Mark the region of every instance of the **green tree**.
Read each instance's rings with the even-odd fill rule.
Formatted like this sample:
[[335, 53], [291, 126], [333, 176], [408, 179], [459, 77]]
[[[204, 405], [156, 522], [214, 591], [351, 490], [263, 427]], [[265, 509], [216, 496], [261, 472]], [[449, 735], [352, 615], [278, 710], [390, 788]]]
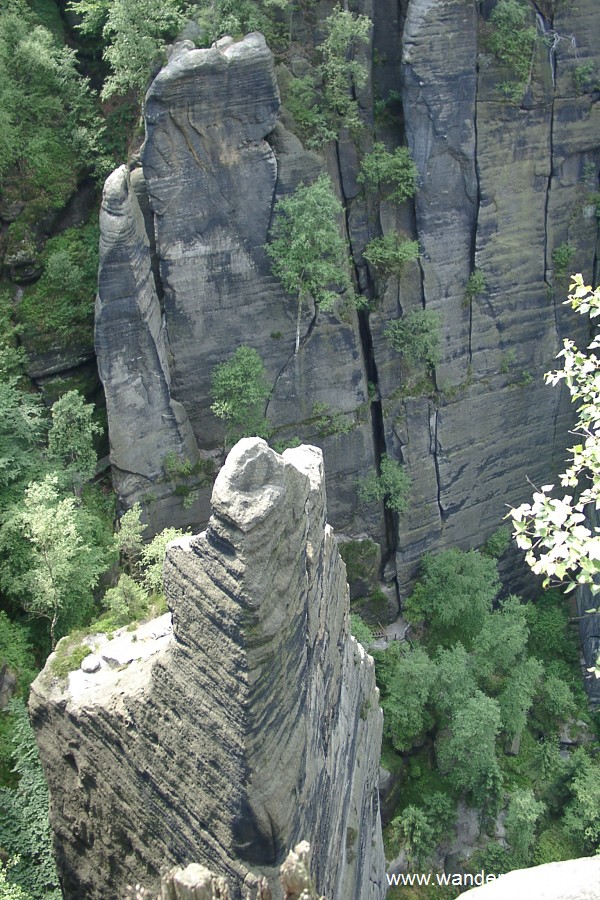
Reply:
[[275, 207], [275, 217], [271, 232], [272, 240], [265, 248], [272, 261], [273, 274], [280, 279], [287, 293], [296, 297], [298, 305], [295, 352], [299, 350], [301, 316], [302, 310], [309, 297], [323, 310], [331, 309], [339, 294], [330, 287], [335, 284], [340, 291], [344, 291], [355, 300], [348, 269], [348, 248], [340, 233], [338, 219], [342, 212], [342, 207], [334, 194], [330, 178], [323, 173], [312, 185], [301, 184], [290, 197], [279, 199]]
[[415, 195], [417, 188], [418, 171], [408, 148], [404, 147], [397, 148], [393, 151], [388, 151], [383, 143], [377, 142], [370, 153], [365, 156], [361, 164], [361, 170], [357, 178], [358, 182], [364, 184], [372, 190], [379, 190], [385, 198], [399, 204]]
[[400, 752], [409, 750], [413, 745], [434, 723], [427, 704], [435, 681], [436, 674], [434, 665], [423, 648], [417, 646], [408, 651], [398, 642], [394, 642], [383, 652], [376, 652], [378, 681], [382, 692], [381, 704], [384, 712], [384, 733], [390, 738], [395, 749]]
[[529, 634], [526, 608], [516, 596], [510, 596], [503, 601], [500, 607], [485, 617], [482, 628], [474, 644], [472, 662], [473, 669], [478, 679], [484, 683], [487, 688], [493, 689], [494, 684], [511, 673], [517, 663], [521, 661], [526, 655]]
[[400, 463], [383, 454], [381, 458], [379, 475], [374, 471], [358, 482], [358, 498], [360, 503], [367, 504], [384, 500], [386, 508], [401, 515], [408, 510], [408, 497], [410, 490], [411, 478]]
[[101, 548], [90, 544], [85, 539], [85, 531], [89, 524], [84, 511], [78, 507], [74, 496], [61, 499], [57, 475], [47, 475], [42, 481], [31, 483], [25, 492], [20, 518], [21, 530], [31, 549], [31, 568], [22, 575], [21, 589], [25, 608], [35, 616], [49, 620], [51, 645], [53, 649], [59, 635], [83, 620], [90, 614], [93, 603], [92, 591], [106, 565], [106, 558]]
[[392, 231], [379, 238], [376, 238], [369, 242], [364, 251], [364, 256], [371, 265], [383, 275], [393, 275], [397, 277], [401, 276], [407, 263], [419, 260], [419, 241], [408, 240], [397, 232]]
[[44, 464], [41, 450], [42, 442], [46, 432], [46, 424], [43, 408], [38, 396], [25, 392], [19, 388], [19, 379], [15, 376], [0, 378], [0, 509], [4, 510], [21, 495], [26, 483], [38, 475]]
[[411, 311], [401, 318], [389, 322], [384, 332], [384, 337], [389, 340], [393, 348], [401, 354], [409, 364], [415, 365], [421, 363], [425, 365], [432, 370], [439, 360], [439, 337], [441, 321], [437, 313], [424, 309]]
[[426, 554], [423, 558], [421, 579], [406, 602], [405, 610], [407, 618], [413, 622], [425, 620], [430, 624], [432, 640], [444, 646], [450, 646], [459, 639], [469, 651], [482, 628], [499, 588], [499, 580], [495, 562], [475, 550], [464, 552], [457, 549], [451, 549], [435, 555]]
[[570, 789], [572, 798], [565, 811], [564, 818], [564, 825], [567, 830], [578, 842], [582, 852], [587, 853], [597, 853], [600, 848], [600, 768], [592, 763], [589, 757], [583, 754], [578, 754], [578, 770], [571, 782]]
[[80, 486], [85, 481], [89, 480], [95, 473], [97, 462], [97, 456], [93, 443], [94, 435], [102, 433], [102, 428], [93, 422], [94, 406], [86, 403], [79, 392], [70, 390], [52, 405], [52, 421], [48, 435], [48, 454], [50, 461], [56, 465], [69, 483], [73, 486]]
[[517, 789], [511, 794], [505, 823], [507, 839], [512, 849], [515, 862], [519, 865], [526, 866], [530, 858], [529, 855], [535, 839], [535, 832], [537, 823], [545, 811], [545, 804], [536, 799], [532, 789]]
[[444, 719], [450, 718], [453, 714], [463, 708], [467, 700], [477, 692], [477, 684], [471, 669], [471, 658], [461, 643], [459, 642], [449, 648], [439, 648], [435, 657], [436, 671], [436, 680], [433, 692], [434, 702], [437, 714]]
[[511, 739], [521, 735], [527, 723], [528, 714], [542, 679], [544, 672], [543, 666], [536, 658], [530, 657], [519, 662], [505, 681], [504, 686], [498, 698], [501, 712], [503, 729]]
[[[571, 463], [560, 477], [561, 487], [572, 490], [561, 497], [553, 497], [554, 484], [544, 485], [533, 494], [533, 501], [510, 511], [517, 545], [526, 552], [526, 560], [534, 572], [545, 576], [545, 587], [551, 580], [568, 584], [568, 590], [579, 584], [587, 584], [593, 594], [600, 590], [594, 579], [600, 568], [600, 529], [587, 524], [587, 513], [600, 507], [600, 360], [594, 351], [600, 346], [600, 341], [595, 337], [589, 345], [587, 354], [579, 350], [571, 340], [566, 340], [559, 356], [563, 358], [563, 369], [546, 374], [546, 383], [555, 385], [564, 379], [573, 400], [577, 405], [578, 419], [573, 432], [579, 441], [570, 449]], [[600, 315], [600, 287], [594, 291], [584, 284], [582, 275], [574, 275], [568, 302], [579, 314]]]
[[9, 880], [28, 892], [36, 900], [58, 900], [62, 895], [59, 889], [52, 851], [50, 829], [48, 819], [48, 791], [38, 754], [38, 750], [25, 705], [21, 699], [13, 699], [9, 705], [9, 713], [13, 721], [13, 736], [14, 772], [18, 779], [16, 788], [0, 788], [0, 846], [12, 856], [14, 861], [8, 872]]
[[164, 529], [152, 539], [152, 541], [143, 548], [141, 559], [144, 569], [143, 584], [150, 594], [161, 594], [163, 590], [163, 570], [167, 547], [171, 541], [183, 535], [182, 530], [170, 527]]
[[536, 37], [536, 29], [532, 23], [532, 11], [529, 5], [521, 0], [499, 0], [490, 17], [492, 29], [488, 44], [490, 49], [502, 63], [507, 66], [516, 82], [504, 83], [501, 87], [508, 96], [515, 100], [521, 99], [530, 80], [533, 61], [534, 44]]
[[154, 63], [164, 60], [165, 40], [176, 35], [184, 20], [184, 11], [191, 5], [181, 0], [72, 0], [68, 7], [81, 18], [80, 29], [84, 34], [97, 34], [101, 26], [105, 46], [103, 57], [113, 71], [106, 81], [102, 91], [103, 98], [132, 91], [139, 96], [146, 92]]
[[354, 96], [355, 89], [364, 87], [367, 81], [368, 71], [365, 62], [356, 58], [357, 46], [368, 43], [371, 21], [367, 16], [355, 14], [338, 8], [323, 23], [325, 37], [318, 49], [322, 59], [320, 70], [326, 103], [342, 125], [349, 128], [355, 128], [361, 125], [357, 102]]
[[421, 865], [430, 857], [435, 848], [452, 826], [456, 817], [455, 804], [446, 794], [438, 791], [431, 794], [423, 799], [422, 806], [408, 805], [397, 818], [390, 823], [390, 831], [396, 838], [401, 840], [412, 860]]
[[368, 651], [370, 646], [374, 640], [374, 635], [372, 629], [356, 614], [351, 614], [350, 619], [350, 623], [351, 633], [362, 646]]
[[137, 564], [144, 546], [143, 534], [148, 526], [140, 522], [142, 511], [140, 503], [136, 502], [131, 509], [125, 511], [119, 520], [114, 536], [115, 548], [124, 559], [126, 571], [130, 576], [137, 572]]
[[215, 367], [211, 377], [213, 402], [210, 409], [227, 423], [226, 440], [237, 440], [242, 437], [255, 435], [266, 436], [268, 431], [264, 414], [264, 404], [270, 392], [262, 359], [255, 349], [240, 345], [231, 358]]
[[475, 695], [469, 698], [462, 709], [455, 713], [451, 722], [449, 735], [443, 734], [438, 738], [436, 749], [438, 764], [442, 772], [447, 773], [448, 780], [455, 788], [469, 792], [477, 804], [482, 804], [494, 799], [497, 795], [500, 783], [500, 772], [496, 755], [496, 739], [501, 727], [500, 709], [497, 701], [478, 691]]
[[[2, 186], [12, 194], [16, 191], [35, 195], [35, 207], [38, 215], [51, 208], [62, 206], [76, 187], [78, 173], [88, 166], [104, 169], [105, 162], [99, 150], [99, 140], [103, 131], [86, 80], [78, 74], [75, 54], [72, 50], [59, 44], [51, 32], [37, 23], [34, 13], [24, 0], [9, 0], [0, 12], [0, 179]], [[9, 230], [12, 234], [22, 224], [16, 221]]]

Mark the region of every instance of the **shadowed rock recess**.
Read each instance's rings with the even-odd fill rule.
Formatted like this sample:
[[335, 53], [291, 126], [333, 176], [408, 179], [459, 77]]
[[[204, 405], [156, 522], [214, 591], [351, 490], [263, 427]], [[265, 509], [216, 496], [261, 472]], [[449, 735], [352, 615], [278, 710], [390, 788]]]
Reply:
[[241, 440], [230, 453], [212, 491], [213, 514], [205, 533], [176, 540], [169, 547], [165, 569], [165, 590], [172, 613], [172, 631], [164, 618], [112, 638], [87, 638], [94, 656], [64, 680], [51, 675], [52, 657], [32, 688], [30, 710], [51, 794], [50, 817], [64, 898], [122, 898], [135, 882], [156, 890], [162, 869], [195, 862], [228, 879], [236, 899], [263, 874], [278, 897], [277, 867], [300, 838], [308, 840], [313, 848], [313, 873], [319, 890], [332, 900], [377, 900], [385, 895], [385, 869], [377, 792], [382, 722], [372, 660], [349, 634], [348, 594], [345, 573], [326, 514], [322, 453], [307, 445], [278, 455], [258, 438]]

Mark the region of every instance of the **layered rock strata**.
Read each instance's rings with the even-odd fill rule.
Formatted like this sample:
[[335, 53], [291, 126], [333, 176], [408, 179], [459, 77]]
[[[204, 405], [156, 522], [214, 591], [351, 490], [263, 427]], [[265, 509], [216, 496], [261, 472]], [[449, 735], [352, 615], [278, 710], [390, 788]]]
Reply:
[[305, 446], [278, 455], [259, 439], [244, 439], [235, 446], [215, 482], [209, 528], [198, 536], [181, 538], [169, 545], [164, 585], [174, 625], [158, 620], [109, 640], [90, 640], [92, 655], [64, 680], [52, 676], [52, 659], [33, 685], [30, 709], [51, 794], [51, 817], [58, 868], [65, 898], [85, 897], [95, 900], [126, 896], [127, 884], [157, 888], [161, 867], [199, 863], [229, 880], [235, 898], [264, 874], [277, 897], [276, 869], [292, 846], [305, 837], [313, 848], [313, 874], [320, 891], [333, 900], [376, 900], [384, 895], [384, 862], [377, 792], [382, 719], [372, 660], [349, 634], [348, 597], [345, 573], [326, 514], [323, 464], [320, 450]]

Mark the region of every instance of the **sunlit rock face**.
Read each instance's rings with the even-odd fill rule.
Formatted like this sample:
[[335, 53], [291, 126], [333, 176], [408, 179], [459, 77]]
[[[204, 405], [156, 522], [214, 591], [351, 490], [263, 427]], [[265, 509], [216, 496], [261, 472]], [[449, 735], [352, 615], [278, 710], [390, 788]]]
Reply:
[[278, 893], [277, 867], [302, 836], [314, 847], [312, 867], [319, 890], [332, 900], [377, 900], [385, 895], [385, 869], [377, 793], [382, 722], [372, 660], [349, 634], [348, 594], [344, 568], [327, 522], [322, 453], [307, 445], [278, 455], [259, 439], [244, 439], [231, 452], [213, 488], [211, 520], [205, 533], [178, 539], [169, 546], [165, 572], [165, 589], [172, 615], [147, 624], [112, 638], [88, 638], [91, 656], [64, 680], [52, 676], [51, 660], [32, 687], [31, 712], [51, 793], [51, 820], [62, 887], [66, 899], [125, 897], [128, 883], [157, 888], [162, 867], [196, 862], [227, 878], [237, 897], [262, 874]]

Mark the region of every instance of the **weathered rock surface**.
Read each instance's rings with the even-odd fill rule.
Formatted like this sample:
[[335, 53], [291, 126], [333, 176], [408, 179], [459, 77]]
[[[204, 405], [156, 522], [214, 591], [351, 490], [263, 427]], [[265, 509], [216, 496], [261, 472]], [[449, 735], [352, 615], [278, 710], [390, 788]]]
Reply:
[[372, 661], [349, 634], [349, 601], [344, 569], [326, 515], [323, 465], [320, 450], [306, 446], [277, 455], [260, 439], [245, 439], [236, 445], [214, 484], [212, 517], [205, 533], [171, 543], [165, 570], [165, 586], [174, 625], [160, 619], [108, 641], [88, 641], [91, 655], [67, 680], [53, 679], [49, 665], [34, 683], [30, 708], [51, 795], [51, 821], [64, 898], [124, 898], [127, 884], [158, 885], [161, 866], [201, 864], [228, 879], [235, 898], [259, 875], [266, 875], [277, 897], [275, 868], [299, 839], [308, 839], [313, 849], [313, 875], [320, 891], [333, 900], [375, 900], [385, 895], [384, 864], [377, 791], [382, 720]]
[[[599, 59], [595, 40], [600, 10], [593, 0], [558, 6], [552, 20], [537, 15], [538, 28], [557, 41], [552, 53], [540, 39], [532, 57], [532, 78], [521, 100], [509, 101], [499, 88], [507, 73], [487, 48], [493, 2], [472, 5], [461, 0], [404, 0], [400, 3], [363, 1], [357, 10], [374, 18], [369, 81], [386, 109], [374, 132], [392, 147], [408, 142], [419, 170], [419, 187], [414, 201], [399, 206], [366, 194], [355, 176], [370, 138], [345, 135], [321, 157], [306, 151], [278, 120], [279, 100], [272, 58], [259, 34], [200, 51], [183, 41], [152, 85], [147, 99], [147, 133], [140, 174], [148, 193], [147, 228], [157, 238], [148, 251], [163, 305], [171, 401], [182, 404], [201, 453], [217, 453], [223, 426], [210, 411], [210, 372], [242, 343], [255, 347], [265, 362], [272, 390], [265, 412], [281, 438], [301, 437], [323, 447], [332, 523], [352, 537], [364, 532], [381, 545], [381, 576], [392, 587], [397, 573], [401, 597], [408, 591], [422, 553], [450, 546], [479, 546], [502, 524], [507, 504], [517, 505], [530, 495], [530, 482], [543, 483], [561, 466], [573, 413], [566, 394], [542, 384], [566, 335], [581, 339], [585, 324], [563, 307], [569, 281], [556, 270], [553, 253], [565, 244], [574, 249], [570, 267], [592, 280], [598, 239], [596, 200], [600, 162], [600, 107], [593, 81], [577, 87], [576, 71]], [[294, 357], [294, 302], [274, 279], [264, 250], [275, 202], [302, 181], [312, 181], [326, 164], [343, 201], [358, 287], [375, 305], [368, 314], [324, 315], [307, 304], [300, 353]], [[421, 308], [440, 316], [440, 357], [433, 373], [408, 364], [384, 336], [389, 322]], [[398, 521], [380, 506], [358, 506], [355, 483], [379, 462], [384, 452], [407, 467], [412, 480], [409, 512]], [[401, 278], [376, 279], [362, 255], [367, 240], [395, 230], [420, 243], [421, 259], [406, 266]], [[144, 433], [143, 414], [121, 413], [111, 388], [110, 357], [115, 349], [98, 346], [114, 421], [125, 420], [133, 458]], [[149, 516], [157, 526], [186, 516], [173, 497]], [[486, 285], [469, 303], [465, 299], [469, 277], [479, 269]], [[325, 405], [341, 427], [328, 434], [314, 412]], [[186, 515], [192, 524], [204, 521], [206, 501]], [[367, 120], [373, 114], [366, 88], [358, 97]], [[139, 482], [125, 502], [152, 494]], [[286, 77], [302, 66], [292, 59]]]
[[473, 900], [516, 900], [516, 898], [535, 898], [535, 900], [596, 900], [600, 895], [600, 857], [591, 857], [551, 863], [531, 868], [509, 872], [494, 882], [466, 891]]
[[[129, 506], [150, 490], [159, 491], [164, 480], [164, 459], [169, 453], [197, 462], [198, 450], [185, 410], [171, 395], [165, 331], [151, 265], [151, 256], [143, 216], [125, 166], [120, 166], [106, 182], [101, 213], [101, 257], [96, 315], [96, 344], [101, 378], [105, 384], [114, 484], [123, 502]], [[162, 486], [162, 494], [167, 495], [166, 486]]]
[[[195, 50], [189, 41], [177, 44], [169, 62], [152, 84], [146, 99], [146, 138], [142, 153], [142, 170], [135, 171], [130, 190], [124, 174], [111, 176], [106, 186], [99, 291], [97, 350], [107, 398], [115, 478], [124, 506], [141, 499], [155, 528], [185, 519], [192, 524], [207, 522], [206, 501], [185, 512], [160, 484], [160, 461], [171, 450], [194, 461], [187, 418], [198, 446], [211, 454], [221, 450], [224, 424], [211, 412], [211, 371], [243, 344], [256, 348], [264, 361], [273, 390], [265, 412], [286, 439], [299, 435], [326, 446], [326, 469], [334, 489], [330, 513], [337, 526], [351, 522], [356, 513], [356, 479], [374, 465], [366, 376], [355, 313], [346, 321], [305, 308], [301, 352], [295, 357], [295, 299], [285, 296], [264, 251], [275, 201], [302, 181], [312, 181], [324, 167], [324, 160], [307, 150], [277, 122], [279, 98], [272, 56], [261, 35], [251, 34], [239, 43], [225, 38], [210, 50]], [[348, 432], [318, 437], [314, 404], [342, 417]], [[136, 198], [146, 191], [149, 203], [143, 228]], [[162, 322], [150, 272], [154, 273], [164, 316]], [[119, 286], [115, 303], [112, 293], [121, 283], [131, 286], [127, 298]], [[138, 383], [140, 371], [147, 373], [143, 390]]]

